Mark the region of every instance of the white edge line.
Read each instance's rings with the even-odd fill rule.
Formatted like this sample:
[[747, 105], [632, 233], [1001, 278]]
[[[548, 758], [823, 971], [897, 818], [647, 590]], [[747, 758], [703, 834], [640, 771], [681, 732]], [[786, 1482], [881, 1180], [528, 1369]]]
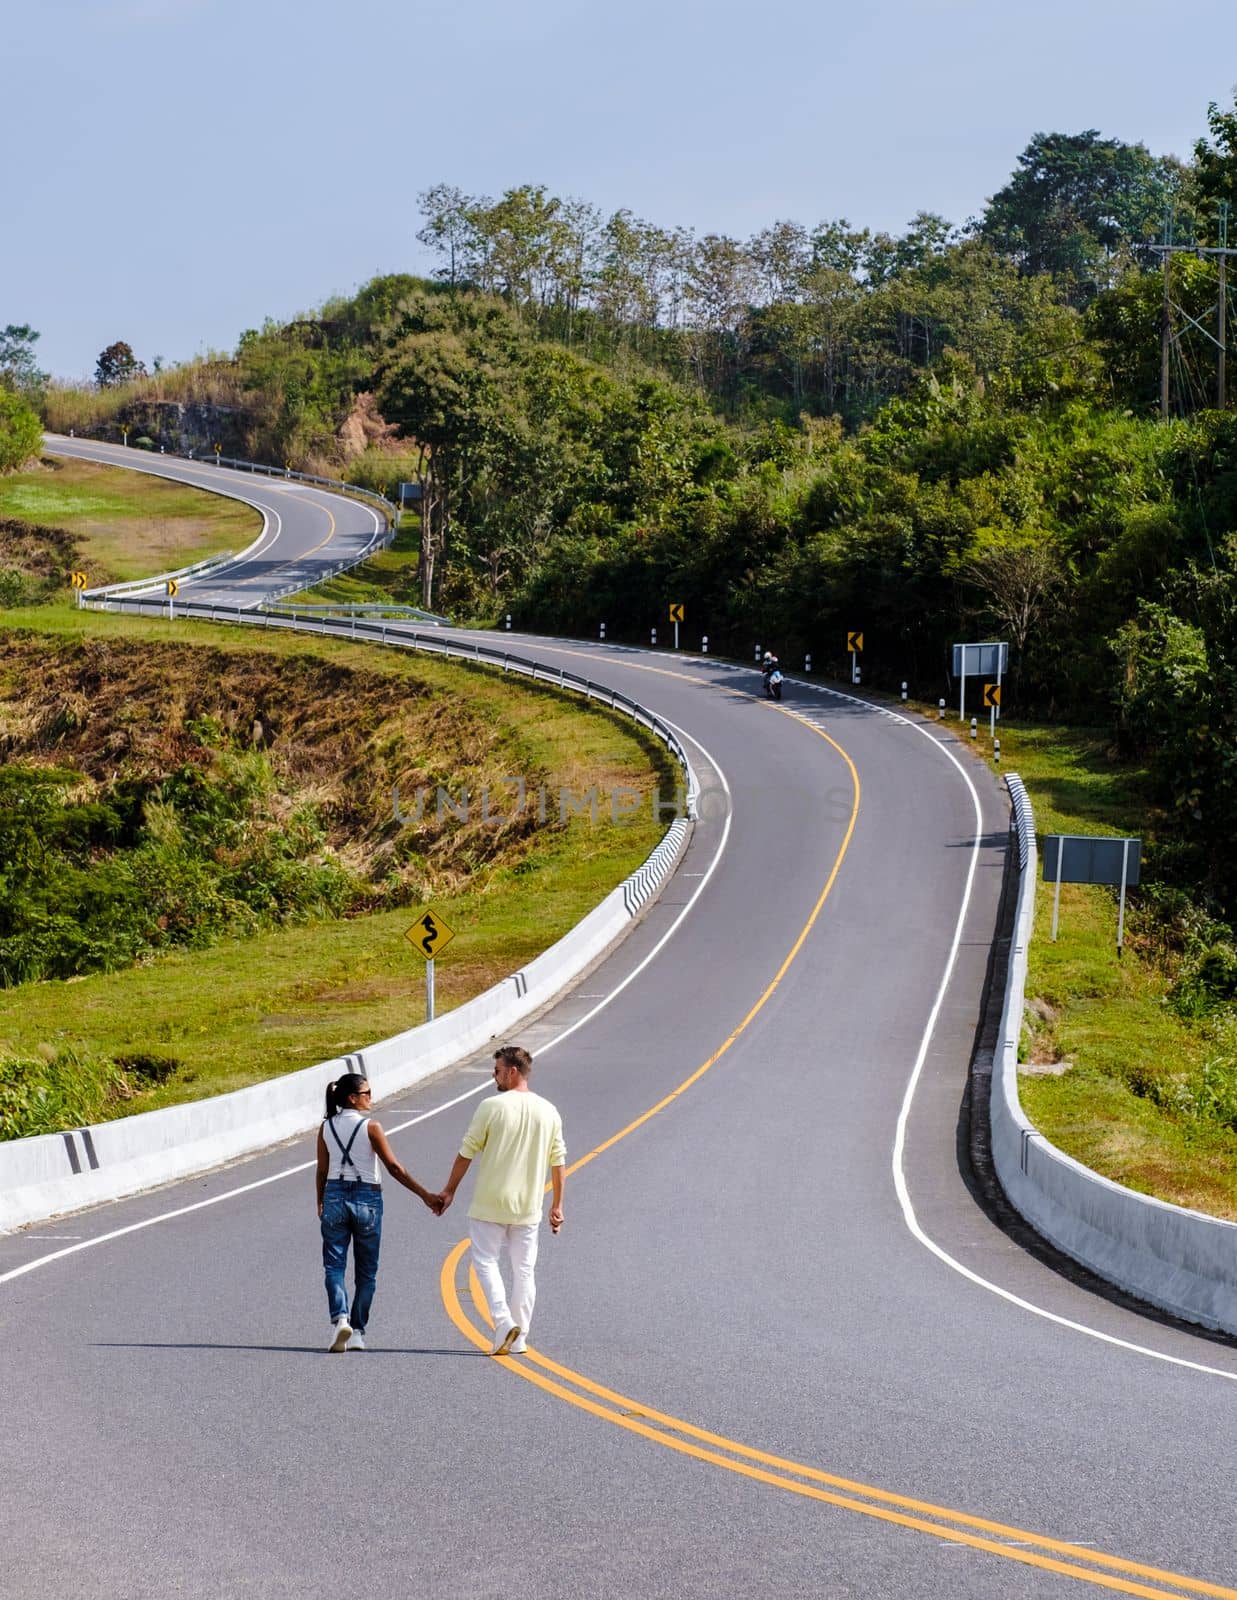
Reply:
[[[0, 1284], [4, 1284], [51, 1263], [93, 1247], [218, 1204], [305, 1171], [316, 1165], [316, 1161], [307, 1161], [204, 1200], [144, 1219], [37, 1258], [0, 1275]], [[707, 885], [727, 846], [731, 822], [731, 793], [722, 768], [699, 741], [675, 724], [667, 724], [697, 747], [717, 772], [727, 797], [727, 814], [722, 836], [711, 862], [694, 892], [671, 926], [640, 964], [590, 1011], [538, 1050], [539, 1057], [568, 1037], [606, 1007], [647, 967], [682, 923]], [[489, 1082], [482, 1082], [450, 1100], [389, 1129], [388, 1136], [393, 1136], [449, 1109], [489, 1088]]]
[[[876, 707], [925, 736], [954, 765], [970, 792], [974, 812], [975, 830], [966, 884], [945, 968], [909, 1079], [898, 1118], [892, 1154], [893, 1182], [906, 1224], [913, 1237], [947, 1266], [975, 1285], [1040, 1318], [1120, 1349], [1231, 1382], [1237, 1382], [1237, 1373], [1171, 1355], [1104, 1332], [1041, 1307], [988, 1280], [952, 1257], [923, 1231], [911, 1201], [903, 1167], [907, 1127], [915, 1093], [954, 968], [972, 892], [982, 831], [982, 812], [974, 784], [954, 752], [925, 725], [901, 714]], [[871, 703], [823, 686], [810, 685], [814, 690], [866, 707]]]

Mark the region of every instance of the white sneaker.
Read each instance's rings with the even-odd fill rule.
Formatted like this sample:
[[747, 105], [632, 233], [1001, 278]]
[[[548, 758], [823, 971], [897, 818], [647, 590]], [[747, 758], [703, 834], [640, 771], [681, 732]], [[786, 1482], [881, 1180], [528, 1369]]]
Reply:
[[353, 1331], [350, 1336], [345, 1347], [346, 1351], [365, 1351], [367, 1348], [364, 1334], [360, 1331]]
[[509, 1347], [508, 1353], [514, 1355], [518, 1355], [526, 1353], [528, 1348], [527, 1341], [522, 1332]]
[[340, 1317], [333, 1324], [331, 1340], [327, 1347], [329, 1353], [342, 1353], [346, 1348], [349, 1340], [353, 1335], [353, 1331], [347, 1317]]
[[502, 1325], [496, 1330], [494, 1343], [491, 1354], [495, 1356], [504, 1356], [510, 1353], [513, 1343], [519, 1339], [522, 1331], [513, 1323]]

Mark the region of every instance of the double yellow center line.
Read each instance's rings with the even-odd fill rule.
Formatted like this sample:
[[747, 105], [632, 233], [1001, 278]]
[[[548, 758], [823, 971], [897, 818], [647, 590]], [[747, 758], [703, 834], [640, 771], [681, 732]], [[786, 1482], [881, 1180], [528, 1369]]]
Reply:
[[[1237, 1590], [1181, 1575], [928, 1502], [904, 1496], [760, 1450], [655, 1409], [596, 1382], [529, 1347], [525, 1359], [503, 1358], [506, 1369], [576, 1408], [663, 1447], [774, 1488], [951, 1543], [1126, 1594], [1162, 1600], [1167, 1596], [1200, 1595], [1237, 1600]], [[832, 890], [853, 834], [859, 810], [860, 784], [852, 759], [824, 730], [793, 712], [779, 708], [827, 741], [846, 763], [853, 786], [853, 803], [845, 833], [826, 882], [805, 925], [772, 981], [718, 1050], [665, 1097], [567, 1169], [574, 1174], [674, 1102], [704, 1076], [743, 1033], [773, 994], [802, 948]], [[482, 1352], [491, 1350], [489, 1318], [476, 1274], [469, 1270], [470, 1294], [478, 1320], [473, 1322], [462, 1304], [457, 1281], [469, 1242], [462, 1239], [446, 1257], [439, 1278], [444, 1307], [457, 1329]]]

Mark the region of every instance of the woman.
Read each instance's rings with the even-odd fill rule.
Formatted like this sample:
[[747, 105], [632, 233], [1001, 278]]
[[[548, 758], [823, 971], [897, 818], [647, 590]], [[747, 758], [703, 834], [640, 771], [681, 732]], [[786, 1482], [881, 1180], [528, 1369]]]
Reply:
[[[316, 1187], [329, 1315], [333, 1325], [328, 1350], [333, 1353], [365, 1349], [365, 1332], [376, 1283], [381, 1235], [383, 1204], [379, 1161], [395, 1180], [416, 1194], [437, 1215], [442, 1211], [440, 1197], [422, 1188], [395, 1157], [380, 1125], [369, 1116], [371, 1090], [363, 1075], [348, 1073], [327, 1086], [325, 1118], [317, 1137]], [[345, 1280], [349, 1239], [354, 1249], [355, 1292], [349, 1313]]]

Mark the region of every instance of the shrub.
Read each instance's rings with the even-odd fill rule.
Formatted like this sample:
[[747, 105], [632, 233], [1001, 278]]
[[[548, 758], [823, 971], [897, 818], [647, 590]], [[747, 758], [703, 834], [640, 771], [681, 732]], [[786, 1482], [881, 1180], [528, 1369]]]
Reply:
[[18, 395], [0, 386], [0, 472], [15, 470], [38, 455], [42, 442], [42, 427], [36, 412]]

